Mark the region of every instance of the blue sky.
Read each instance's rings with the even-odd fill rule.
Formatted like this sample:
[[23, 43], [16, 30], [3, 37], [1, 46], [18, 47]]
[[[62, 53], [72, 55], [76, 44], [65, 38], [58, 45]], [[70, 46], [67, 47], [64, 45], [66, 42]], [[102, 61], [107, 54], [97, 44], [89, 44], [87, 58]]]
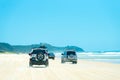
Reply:
[[55, 46], [60, 46], [73, 45], [78, 46], [82, 48], [87, 51], [101, 51], [116, 50], [120, 50], [120, 1], [118, 0], [0, 0], [0, 42], [6, 42], [15, 45], [19, 44], [23, 45], [30, 44], [36, 44], [42, 42], [49, 43]]

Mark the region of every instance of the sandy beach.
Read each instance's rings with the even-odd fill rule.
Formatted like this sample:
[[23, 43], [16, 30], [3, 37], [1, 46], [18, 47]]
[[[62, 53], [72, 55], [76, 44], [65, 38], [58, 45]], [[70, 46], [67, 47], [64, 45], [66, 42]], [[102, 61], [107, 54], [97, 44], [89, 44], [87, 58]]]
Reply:
[[29, 64], [29, 56], [24, 54], [16, 55], [18, 54], [1, 54], [0, 57], [0, 80], [120, 80], [120, 75], [119, 77], [120, 71], [120, 64], [115, 64], [102, 62], [88, 61], [82, 60], [78, 60], [78, 64], [73, 64], [69, 63], [61, 64], [61, 63], [60, 59], [50, 60], [49, 61], [49, 67], [39, 66], [29, 67], [28, 62]]

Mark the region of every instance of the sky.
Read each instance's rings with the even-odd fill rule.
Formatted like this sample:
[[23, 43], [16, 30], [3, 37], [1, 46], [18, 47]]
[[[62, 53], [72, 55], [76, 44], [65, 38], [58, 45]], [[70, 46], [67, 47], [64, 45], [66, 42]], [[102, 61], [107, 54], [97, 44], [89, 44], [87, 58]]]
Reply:
[[64, 46], [71, 45], [78, 46], [82, 48], [86, 51], [103, 51], [120, 50], [120, 0], [0, 0], [0, 42], [4, 42], [8, 43], [12, 45], [26, 45], [44, 43], [48, 43], [55, 46]]

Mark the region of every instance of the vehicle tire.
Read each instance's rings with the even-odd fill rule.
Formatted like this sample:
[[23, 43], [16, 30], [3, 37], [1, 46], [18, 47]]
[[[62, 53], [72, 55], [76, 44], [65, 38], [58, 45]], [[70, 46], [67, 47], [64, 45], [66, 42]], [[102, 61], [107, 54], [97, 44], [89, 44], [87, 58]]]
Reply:
[[61, 60], [61, 63], [65, 63], [64, 60]]
[[33, 65], [31, 61], [29, 61], [29, 67], [32, 67]]
[[48, 58], [45, 62], [45, 66], [48, 67], [49, 65], [49, 63]]
[[77, 64], [77, 61], [74, 63]]
[[53, 60], [55, 59], [54, 57]]
[[44, 58], [45, 57], [43, 53], [38, 53], [37, 56], [36, 56], [39, 61], [42, 61]]
[[76, 64], [77, 64], [77, 61], [74, 61], [71, 63]]

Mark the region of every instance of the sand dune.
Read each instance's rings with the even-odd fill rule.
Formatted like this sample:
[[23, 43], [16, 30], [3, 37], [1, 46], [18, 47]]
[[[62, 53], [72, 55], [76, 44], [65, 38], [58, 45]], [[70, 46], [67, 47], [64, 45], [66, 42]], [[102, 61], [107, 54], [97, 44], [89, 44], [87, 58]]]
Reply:
[[10, 55], [4, 54], [6, 55], [0, 55], [0, 80], [120, 80], [120, 75], [119, 77], [120, 71], [120, 64], [114, 64], [101, 62], [83, 61], [79, 60], [78, 63], [79, 64], [74, 64], [68, 63], [62, 64], [60, 63], [60, 59], [53, 60], [49, 60], [50, 64], [49, 67], [45, 68], [44, 66], [34, 66], [33, 68], [28, 66], [29, 55], [22, 55], [8, 54]]

